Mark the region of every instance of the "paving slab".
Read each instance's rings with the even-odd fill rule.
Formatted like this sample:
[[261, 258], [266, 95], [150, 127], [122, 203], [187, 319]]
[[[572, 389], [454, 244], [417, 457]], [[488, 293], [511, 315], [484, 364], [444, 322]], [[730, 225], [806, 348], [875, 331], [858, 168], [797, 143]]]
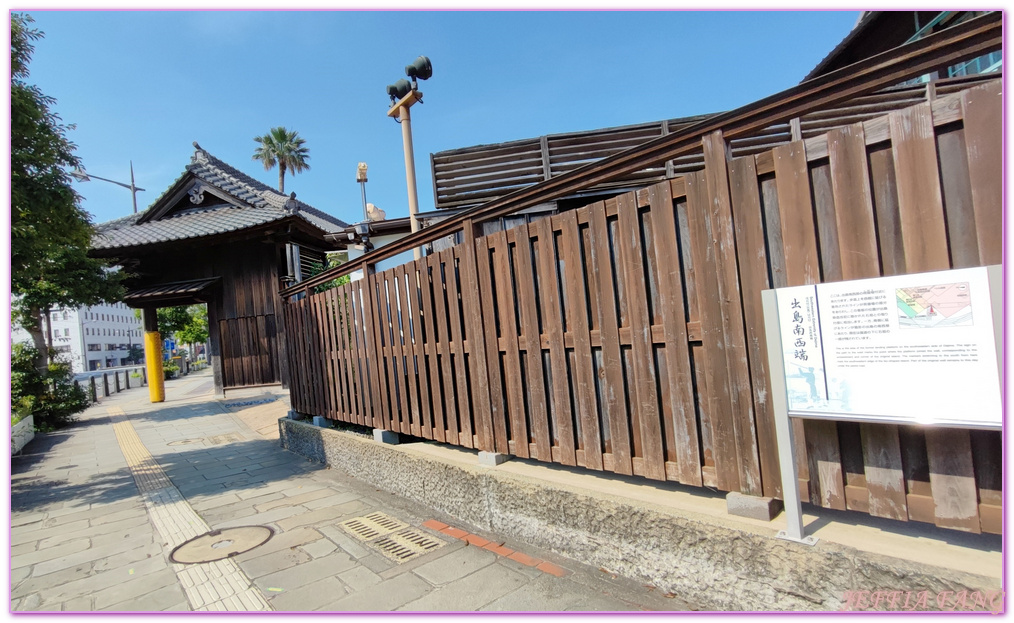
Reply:
[[[562, 609], [580, 602], [554, 595], [596, 594], [610, 587], [596, 586], [591, 572], [586, 585], [556, 578], [443, 534], [446, 546], [400, 565], [337, 526], [344, 519], [381, 511], [417, 528], [438, 513], [279, 448], [277, 419], [288, 410], [287, 395], [250, 408], [230, 407], [210, 394], [183, 396], [198, 378], [167, 382], [167, 402], [155, 406], [148, 402], [146, 390], [126, 391], [103, 400], [82, 414], [79, 423], [56, 433], [38, 435], [24, 456], [12, 459], [11, 608], [16, 610], [113, 611], [211, 610], [350, 611], [505, 609], [507, 605], [544, 603]], [[233, 525], [272, 525], [276, 532], [267, 543], [225, 561], [179, 566], [168, 559], [173, 548], [191, 536]], [[508, 544], [542, 560], [549, 554]]]

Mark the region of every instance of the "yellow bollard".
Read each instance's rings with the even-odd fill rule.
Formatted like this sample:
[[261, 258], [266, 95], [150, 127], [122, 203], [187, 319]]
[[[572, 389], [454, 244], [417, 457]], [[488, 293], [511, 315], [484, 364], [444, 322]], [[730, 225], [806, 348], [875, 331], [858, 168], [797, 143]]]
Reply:
[[150, 400], [153, 404], [165, 401], [165, 388], [162, 355], [162, 340], [159, 331], [146, 331], [144, 336], [145, 344], [145, 354]]

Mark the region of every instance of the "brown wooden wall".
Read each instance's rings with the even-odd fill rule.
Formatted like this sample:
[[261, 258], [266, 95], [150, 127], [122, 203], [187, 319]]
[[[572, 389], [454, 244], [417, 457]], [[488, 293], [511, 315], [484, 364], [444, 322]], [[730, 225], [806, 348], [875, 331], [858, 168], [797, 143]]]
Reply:
[[[781, 495], [768, 383], [760, 291], [773, 287], [1001, 263], [1001, 83], [997, 81], [754, 155], [734, 157], [719, 132], [703, 138], [704, 168], [639, 191], [486, 236], [466, 236], [464, 244], [284, 306], [290, 346], [292, 406], [298, 411], [468, 447], [577, 466], [756, 495]], [[1000, 433], [851, 423], [797, 422], [801, 493], [810, 503], [975, 532], [1000, 532], [1001, 454]]]
[[225, 388], [277, 383], [282, 381], [278, 324], [276, 318], [276, 306], [281, 303], [277, 294], [278, 274], [278, 249], [274, 243], [248, 242], [217, 250], [216, 274], [222, 277], [222, 284], [216, 301], [209, 306], [209, 321], [216, 325], [221, 356], [221, 372]]

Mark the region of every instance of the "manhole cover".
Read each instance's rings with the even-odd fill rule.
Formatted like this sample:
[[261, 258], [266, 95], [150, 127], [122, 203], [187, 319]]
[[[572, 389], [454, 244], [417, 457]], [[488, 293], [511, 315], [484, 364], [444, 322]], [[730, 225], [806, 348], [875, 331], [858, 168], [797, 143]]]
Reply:
[[173, 441], [166, 444], [169, 446], [177, 446], [190, 444], [202, 442], [204, 438], [196, 438], [194, 439], [186, 439]]
[[444, 541], [426, 534], [398, 520], [380, 512], [375, 512], [366, 516], [349, 519], [339, 524], [345, 531], [377, 550], [386, 557], [398, 563], [402, 563], [447, 544]]
[[219, 445], [242, 441], [242, 439], [239, 435], [232, 433], [212, 436], [207, 438], [207, 443], [211, 445]]
[[178, 546], [172, 551], [170, 558], [173, 562], [181, 564], [206, 563], [230, 557], [253, 549], [267, 542], [273, 535], [273, 530], [265, 526], [245, 526], [215, 530], [190, 540]]

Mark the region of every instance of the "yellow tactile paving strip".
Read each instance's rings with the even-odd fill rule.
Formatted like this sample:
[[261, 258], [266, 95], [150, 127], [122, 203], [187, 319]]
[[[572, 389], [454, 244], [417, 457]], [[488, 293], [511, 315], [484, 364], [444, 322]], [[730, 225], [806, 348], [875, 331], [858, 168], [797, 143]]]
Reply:
[[[190, 506], [141, 441], [122, 408], [112, 407], [107, 409], [112, 421], [118, 444], [133, 475], [152, 521], [169, 550], [195, 537], [207, 532], [211, 529]], [[172, 565], [191, 605], [195, 611], [265, 611], [271, 609], [261, 593], [232, 560], [226, 559], [198, 565]]]

